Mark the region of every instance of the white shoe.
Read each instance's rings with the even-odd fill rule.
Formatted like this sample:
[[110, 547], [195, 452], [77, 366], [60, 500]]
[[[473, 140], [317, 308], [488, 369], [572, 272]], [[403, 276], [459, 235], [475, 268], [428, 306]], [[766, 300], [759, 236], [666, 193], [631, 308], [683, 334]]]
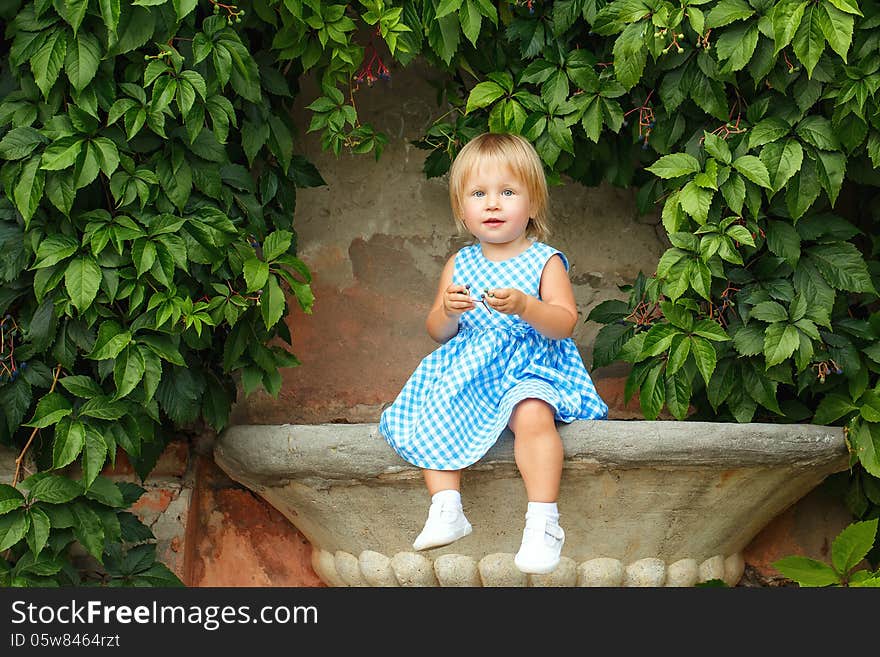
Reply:
[[413, 548], [418, 551], [441, 546], [449, 544], [471, 533], [473, 528], [464, 515], [461, 507], [437, 502], [431, 504], [425, 526], [413, 543]]
[[539, 516], [537, 517], [527, 517], [521, 546], [515, 557], [515, 564], [521, 572], [532, 574], [544, 574], [552, 572], [558, 565], [565, 536], [563, 529], [556, 523], [549, 520], [545, 517]]

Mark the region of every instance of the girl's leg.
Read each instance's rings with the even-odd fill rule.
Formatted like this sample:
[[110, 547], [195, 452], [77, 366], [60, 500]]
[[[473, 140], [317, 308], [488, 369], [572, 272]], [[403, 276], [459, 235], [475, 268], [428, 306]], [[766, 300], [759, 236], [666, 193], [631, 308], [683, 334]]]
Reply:
[[521, 547], [515, 557], [515, 563], [522, 572], [540, 574], [552, 572], [559, 562], [565, 535], [558, 523], [559, 516], [556, 502], [558, 497], [564, 456], [561, 439], [555, 425], [553, 408], [544, 401], [537, 399], [526, 399], [519, 403], [514, 410], [509, 425], [515, 436], [514, 451], [516, 463], [523, 477], [529, 502]]
[[523, 478], [529, 502], [557, 502], [563, 463], [563, 451], [562, 442], [555, 425], [553, 408], [543, 400], [535, 399], [526, 399], [519, 403], [513, 411], [509, 425], [515, 436], [514, 451], [515, 460]]
[[427, 488], [432, 498], [427, 520], [423, 529], [412, 545], [415, 550], [424, 550], [449, 544], [471, 533], [472, 527], [465, 517], [462, 509], [460, 491], [461, 471], [444, 471], [423, 469], [423, 474]]
[[432, 496], [438, 492], [444, 490], [453, 490], [460, 491], [461, 470], [450, 471], [446, 471], [423, 469], [423, 474], [426, 486], [429, 492]]

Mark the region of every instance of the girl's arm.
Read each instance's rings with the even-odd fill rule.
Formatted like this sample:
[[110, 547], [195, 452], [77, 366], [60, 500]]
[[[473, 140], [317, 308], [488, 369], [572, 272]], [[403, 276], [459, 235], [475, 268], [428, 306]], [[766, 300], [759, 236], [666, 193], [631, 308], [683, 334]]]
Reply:
[[472, 310], [475, 306], [468, 293], [467, 289], [462, 285], [454, 285], [452, 281], [455, 255], [453, 255], [447, 262], [441, 274], [438, 290], [435, 300], [426, 318], [426, 329], [429, 335], [438, 343], [445, 343], [457, 334], [459, 329], [459, 316], [464, 312]]
[[540, 333], [551, 339], [563, 339], [571, 336], [577, 321], [577, 313], [572, 286], [561, 258], [553, 256], [549, 259], [542, 274], [540, 285], [541, 300], [519, 290], [508, 288], [493, 290], [494, 297], [487, 298], [487, 303], [496, 310], [508, 314], [518, 315]]

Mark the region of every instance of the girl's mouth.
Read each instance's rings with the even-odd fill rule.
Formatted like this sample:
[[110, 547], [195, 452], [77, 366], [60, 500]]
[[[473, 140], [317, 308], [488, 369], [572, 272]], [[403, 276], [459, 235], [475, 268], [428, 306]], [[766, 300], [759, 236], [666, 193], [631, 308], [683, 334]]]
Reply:
[[494, 219], [488, 219], [482, 223], [486, 225], [494, 226], [498, 226], [504, 223], [503, 220], [492, 218]]

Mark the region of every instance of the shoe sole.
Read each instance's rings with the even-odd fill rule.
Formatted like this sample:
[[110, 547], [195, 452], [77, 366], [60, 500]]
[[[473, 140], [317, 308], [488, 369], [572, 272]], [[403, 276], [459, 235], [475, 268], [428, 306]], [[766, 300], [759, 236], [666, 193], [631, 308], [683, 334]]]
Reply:
[[549, 567], [533, 567], [520, 565], [515, 559], [514, 561], [517, 569], [526, 574], [548, 574], [554, 571], [558, 567], [559, 563], [558, 561]]
[[469, 535], [472, 533], [472, 526], [468, 524], [461, 535], [446, 541], [431, 543], [421, 547], [417, 547], [413, 543], [413, 549], [417, 551], [422, 551], [448, 545]]

